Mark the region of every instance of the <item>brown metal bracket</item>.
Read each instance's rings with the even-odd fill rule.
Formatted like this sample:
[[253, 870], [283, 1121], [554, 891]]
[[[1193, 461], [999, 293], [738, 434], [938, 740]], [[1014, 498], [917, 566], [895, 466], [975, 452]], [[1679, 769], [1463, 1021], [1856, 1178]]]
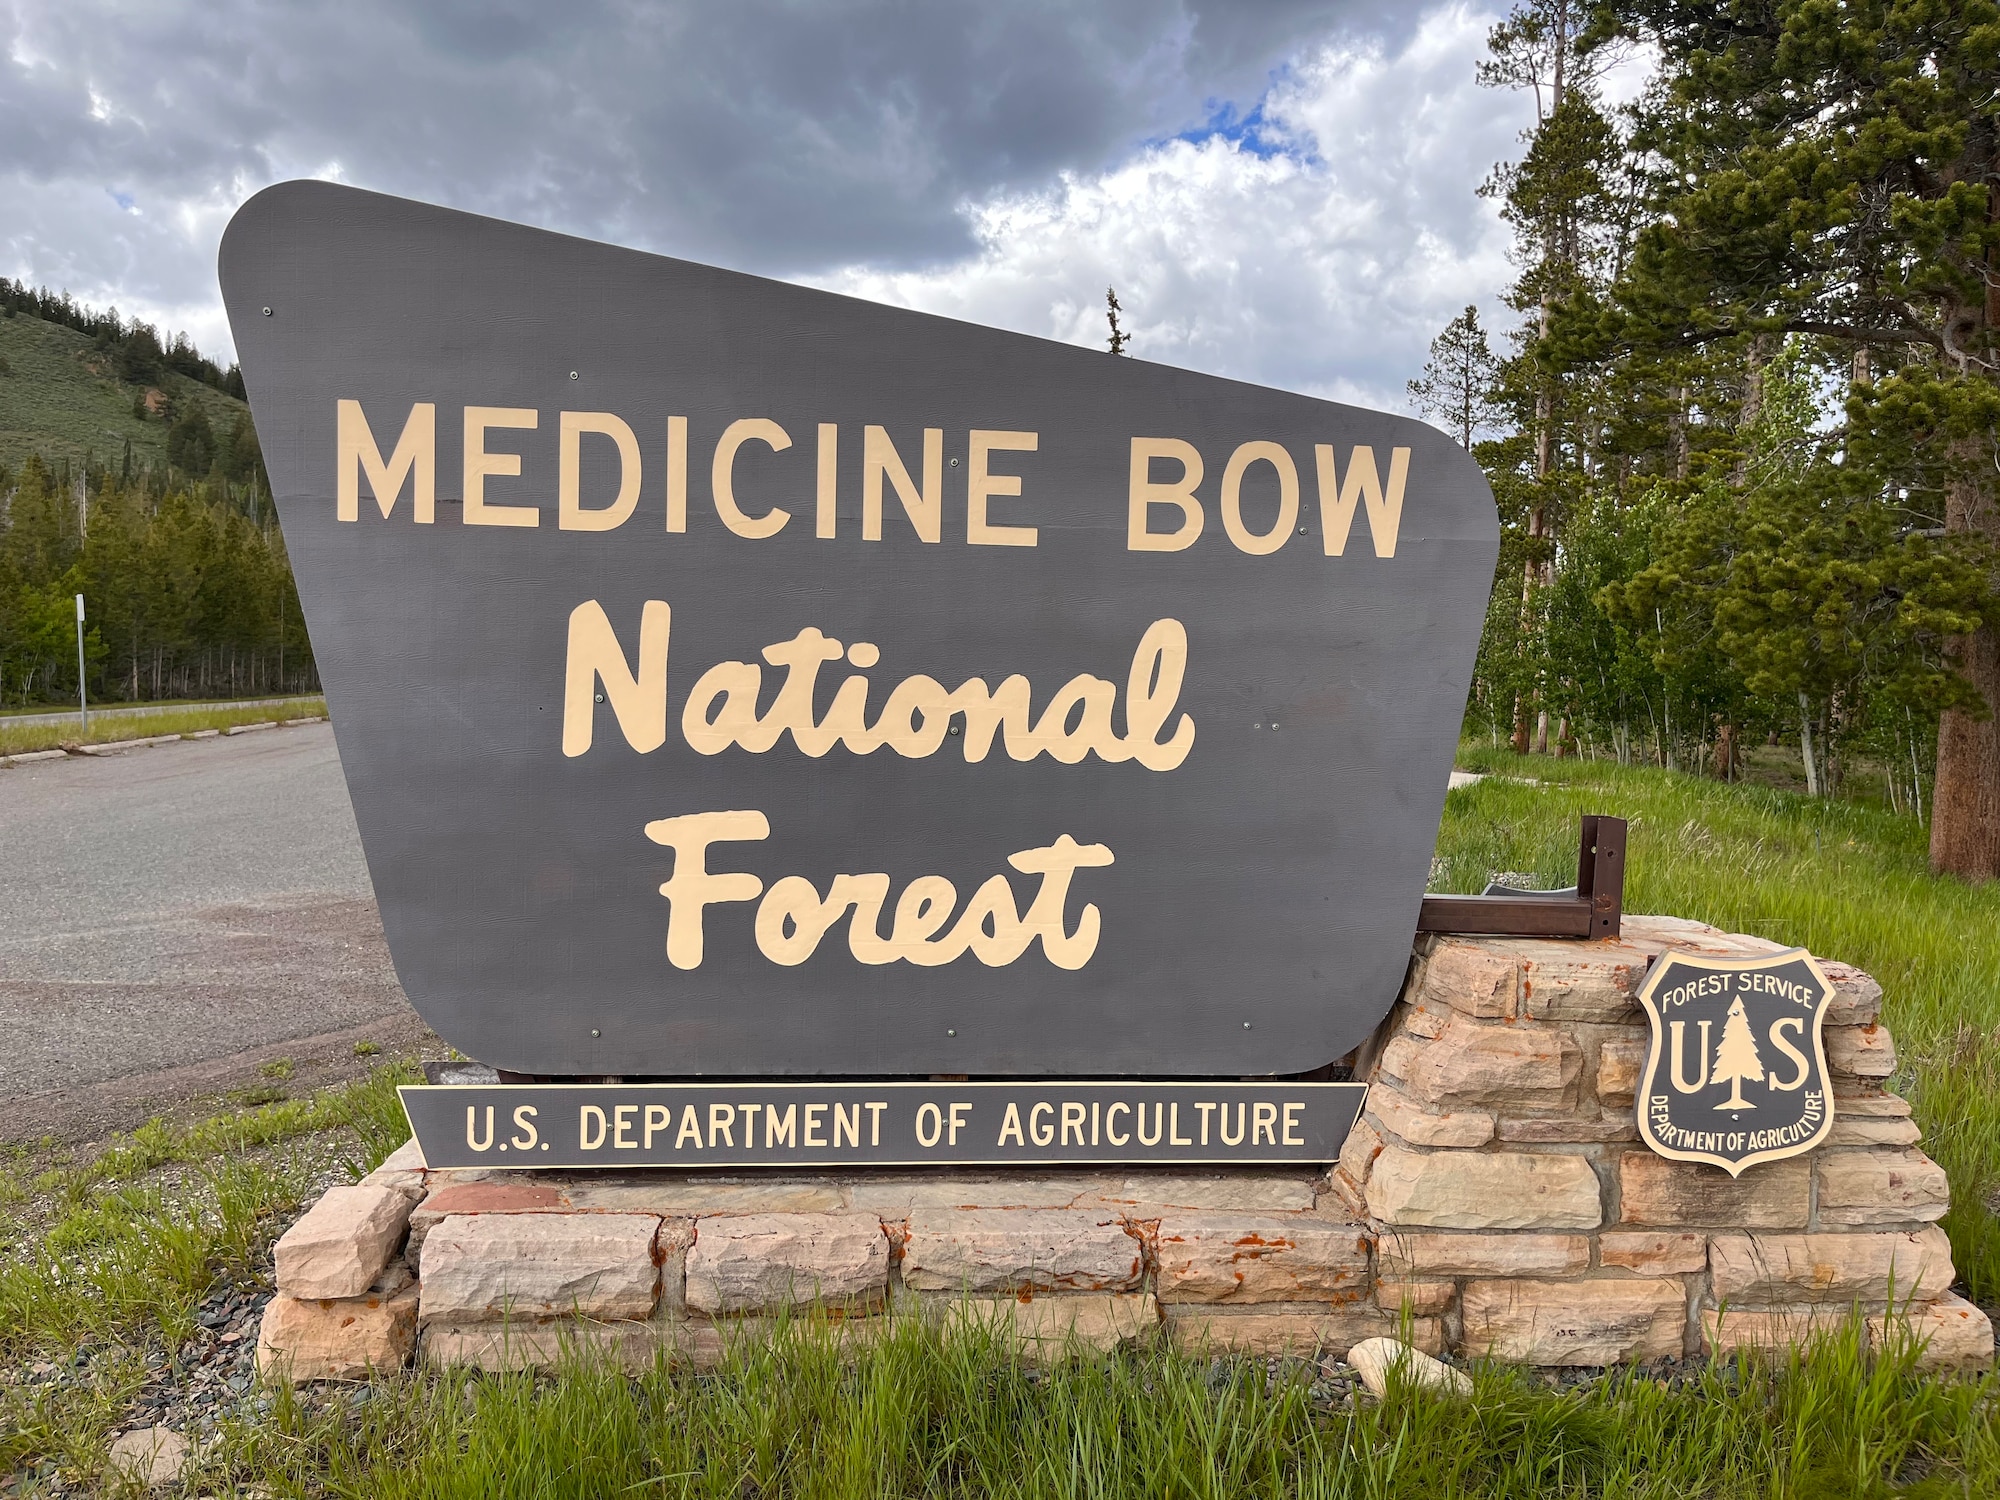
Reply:
[[1592, 814], [1581, 819], [1577, 885], [1574, 891], [1470, 895], [1428, 895], [1422, 900], [1418, 932], [1488, 935], [1587, 938], [1616, 938], [1620, 933], [1627, 831], [1624, 819]]

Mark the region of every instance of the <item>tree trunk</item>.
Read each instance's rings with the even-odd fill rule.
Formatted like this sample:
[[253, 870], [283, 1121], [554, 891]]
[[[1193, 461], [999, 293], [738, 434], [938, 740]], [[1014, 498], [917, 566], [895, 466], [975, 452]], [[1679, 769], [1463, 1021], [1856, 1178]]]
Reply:
[[1815, 761], [1810, 710], [1805, 693], [1800, 690], [1798, 697], [1800, 716], [1800, 741], [1808, 795], [1815, 797], [1820, 796], [1820, 781]]
[[1718, 726], [1714, 752], [1710, 769], [1711, 775], [1717, 779], [1732, 781], [1736, 750], [1736, 730], [1734, 724], [1725, 722]]
[[[1932, 871], [1980, 881], [2000, 873], [2000, 718], [1977, 719], [1961, 710], [1946, 710], [1940, 719], [1937, 763], [1933, 786], [1930, 856]], [[1972, 636], [1953, 640], [1948, 651], [1954, 665], [1976, 687], [1989, 705], [2000, 704], [2000, 642], [1990, 626]]]

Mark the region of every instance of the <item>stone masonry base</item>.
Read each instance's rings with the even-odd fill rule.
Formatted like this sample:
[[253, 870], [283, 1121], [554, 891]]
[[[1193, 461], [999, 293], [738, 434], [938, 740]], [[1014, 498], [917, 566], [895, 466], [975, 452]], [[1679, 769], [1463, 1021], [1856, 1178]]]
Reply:
[[1334, 1356], [1407, 1323], [1420, 1348], [1543, 1365], [1609, 1365], [1797, 1342], [1861, 1312], [1876, 1343], [1907, 1325], [1930, 1368], [1988, 1368], [1995, 1347], [1987, 1316], [1952, 1293], [1945, 1174], [1921, 1152], [1907, 1104], [1883, 1088], [1895, 1051], [1877, 1017], [1881, 988], [1851, 966], [1822, 961], [1840, 991], [1826, 1024], [1837, 1111], [1832, 1140], [1805, 1156], [1728, 1174], [1655, 1156], [1637, 1140], [1631, 1096], [1646, 1053], [1646, 1027], [1634, 994], [1649, 962], [1667, 946], [1741, 957], [1774, 946], [1672, 918], [1627, 918], [1621, 940], [1593, 942], [1446, 937], [1421, 940], [1403, 997], [1365, 1056], [1370, 1103], [1332, 1169], [926, 1173], [568, 1175], [427, 1170], [411, 1142], [356, 1186], [332, 1188], [278, 1243], [277, 1284], [259, 1339], [260, 1366], [296, 1380], [353, 1378], [420, 1360], [504, 1369], [549, 1363], [573, 1345], [638, 1368], [663, 1353], [705, 1366], [787, 1309], [824, 1308], [846, 1336], [866, 1337], [898, 1312], [995, 1321], [1031, 1354], [1161, 1336], [1178, 1348]]

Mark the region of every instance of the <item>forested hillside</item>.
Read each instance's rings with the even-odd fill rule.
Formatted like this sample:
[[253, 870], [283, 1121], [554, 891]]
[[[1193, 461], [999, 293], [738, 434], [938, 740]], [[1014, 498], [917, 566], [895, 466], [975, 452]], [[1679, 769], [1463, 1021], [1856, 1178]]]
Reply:
[[78, 685], [73, 596], [86, 596], [86, 678], [93, 701], [217, 696], [317, 689], [317, 679], [239, 373], [219, 368], [179, 338], [163, 343], [153, 329], [0, 279], [0, 707], [73, 699]]
[[[1538, 122], [1486, 186], [1516, 234], [1515, 323], [1495, 341], [1470, 309], [1439, 335], [1413, 397], [1479, 457], [1502, 507], [1504, 544], [1467, 725], [1523, 752], [1609, 756], [1733, 778], [1748, 744], [1795, 744], [1811, 791], [1835, 794], [1861, 756], [1887, 769], [1893, 802], [1930, 823], [1936, 867], [1979, 878], [2000, 874], [2000, 595], [1995, 592], [2000, 405], [1999, 15], [1991, 4], [1700, 4], [1677, 0], [1529, 0], [1492, 32], [1482, 82], [1531, 94]], [[1607, 104], [1606, 81], [1620, 63], [1646, 65], [1652, 81], [1628, 108]]]

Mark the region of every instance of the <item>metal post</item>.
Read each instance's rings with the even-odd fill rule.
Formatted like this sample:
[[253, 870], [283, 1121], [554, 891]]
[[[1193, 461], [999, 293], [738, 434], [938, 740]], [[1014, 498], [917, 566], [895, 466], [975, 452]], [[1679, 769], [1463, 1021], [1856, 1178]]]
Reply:
[[85, 679], [84, 627], [85, 611], [84, 595], [80, 592], [75, 595], [77, 648], [79, 668], [79, 701], [81, 726], [84, 733], [88, 733], [89, 725]]

